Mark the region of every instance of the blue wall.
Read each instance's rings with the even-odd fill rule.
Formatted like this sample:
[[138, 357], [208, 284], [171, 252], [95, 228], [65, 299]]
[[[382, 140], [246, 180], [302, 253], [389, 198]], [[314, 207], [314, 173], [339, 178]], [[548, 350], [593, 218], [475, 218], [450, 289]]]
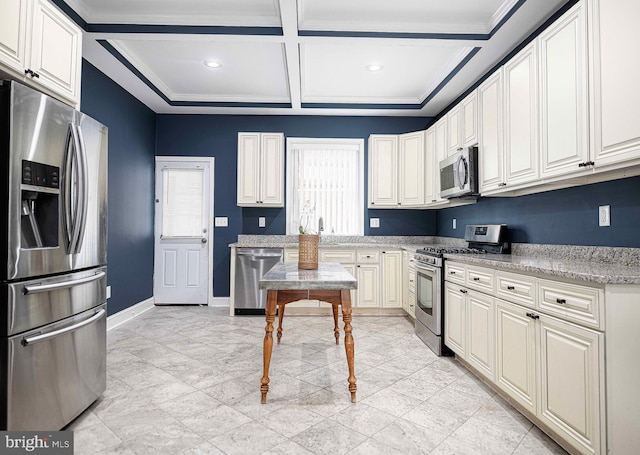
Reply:
[[113, 314], [153, 296], [153, 262], [154, 248], [153, 221], [155, 125], [157, 115], [89, 63], [83, 59], [82, 76], [81, 110], [107, 126], [109, 130], [108, 243], [108, 284], [112, 286], [112, 294], [108, 306], [108, 313]]
[[[430, 118], [392, 117], [271, 116], [194, 115], [157, 115], [157, 154], [164, 156], [178, 155], [215, 157], [215, 197], [214, 206], [215, 216], [229, 216], [229, 228], [216, 228], [214, 236], [214, 296], [229, 296], [229, 268], [230, 260], [228, 244], [237, 241], [238, 234], [285, 234], [286, 209], [240, 208], [236, 206], [237, 154], [237, 133], [241, 131], [282, 132], [288, 137], [321, 137], [360, 138], [365, 139], [365, 148], [369, 134], [382, 133], [396, 134], [424, 129]], [[432, 212], [412, 210], [370, 210], [368, 216], [380, 217], [381, 228], [372, 230], [370, 235], [430, 235], [435, 233], [435, 216]], [[257, 228], [258, 216], [266, 216], [267, 228]], [[367, 227], [364, 234], [369, 234]]]
[[[633, 177], [614, 181], [606, 182], [512, 198], [481, 198], [477, 204], [441, 210], [437, 212], [437, 235], [464, 238], [464, 226], [468, 224], [489, 223], [504, 223], [508, 224], [512, 242], [525, 243], [560, 244], [627, 247], [640, 248], [640, 177]], [[611, 205], [611, 227], [598, 227], [598, 209], [599, 205]], [[457, 218], [458, 229], [452, 230], [452, 218]]]

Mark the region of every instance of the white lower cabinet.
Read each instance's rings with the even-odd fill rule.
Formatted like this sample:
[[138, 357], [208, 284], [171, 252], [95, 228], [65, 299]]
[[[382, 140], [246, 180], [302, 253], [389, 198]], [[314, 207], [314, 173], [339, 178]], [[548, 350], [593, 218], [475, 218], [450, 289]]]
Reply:
[[[567, 314], [545, 312], [544, 300], [552, 298], [561, 308], [571, 304], [570, 296], [581, 296], [581, 302], [590, 296], [589, 314], [598, 313], [603, 289], [523, 275], [458, 263], [447, 263], [447, 270], [456, 271], [456, 275], [446, 276], [445, 289], [445, 344], [478, 373], [490, 381], [540, 425], [547, 428], [579, 454], [606, 454], [604, 333], [584, 325], [598, 326], [593, 320], [583, 317], [579, 318], [567, 310]], [[515, 283], [525, 283], [527, 289], [542, 289], [537, 293], [524, 293], [535, 297], [532, 303], [515, 293], [516, 302], [506, 300], [515, 289]], [[484, 274], [496, 276], [496, 291], [481, 290], [475, 278]], [[465, 283], [459, 281], [460, 271], [465, 271]]]
[[361, 308], [372, 308], [379, 307], [379, 303], [380, 289], [379, 285], [380, 281], [380, 264], [358, 264], [356, 270], [356, 276], [358, 284], [357, 300], [355, 306]]
[[499, 387], [528, 411], [535, 415], [536, 409], [536, 387], [535, 372], [536, 368], [535, 329], [534, 320], [525, 315], [529, 310], [497, 299], [496, 310], [497, 317], [496, 322], [497, 371], [496, 382]]
[[402, 307], [411, 317], [415, 319], [415, 253], [406, 251], [403, 251], [402, 255], [403, 257], [403, 298]]
[[403, 295], [402, 288], [403, 281], [402, 278], [402, 252], [399, 250], [382, 250], [382, 299], [381, 306], [384, 308], [401, 308]]

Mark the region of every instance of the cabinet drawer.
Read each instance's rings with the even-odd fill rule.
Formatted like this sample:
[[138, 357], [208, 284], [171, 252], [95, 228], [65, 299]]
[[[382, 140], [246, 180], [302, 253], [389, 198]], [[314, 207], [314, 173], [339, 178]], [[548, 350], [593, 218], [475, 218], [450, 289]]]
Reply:
[[496, 271], [496, 294], [505, 300], [531, 307], [535, 307], [536, 289], [536, 279], [532, 277], [504, 272]]
[[445, 261], [445, 280], [461, 284], [465, 284], [465, 269], [463, 265], [452, 263]]
[[538, 306], [541, 311], [545, 311], [550, 314], [558, 315], [564, 319], [595, 328], [603, 329], [603, 322], [602, 317], [603, 311], [602, 307], [604, 302], [603, 291], [600, 289], [583, 286], [540, 279], [538, 282]]
[[349, 263], [355, 263], [356, 259], [356, 255], [354, 250], [323, 249], [320, 252], [320, 260], [324, 262], [335, 262], [351, 264]]
[[494, 272], [490, 269], [468, 266], [466, 268], [466, 285], [471, 288], [488, 292], [493, 293], [494, 283]]
[[408, 287], [409, 291], [415, 293], [415, 268], [412, 267], [408, 269]]
[[357, 263], [379, 263], [379, 255], [380, 255], [378, 250], [361, 250], [357, 252]]
[[299, 258], [299, 250], [297, 249], [291, 249], [287, 248], [284, 252], [284, 262], [297, 262]]

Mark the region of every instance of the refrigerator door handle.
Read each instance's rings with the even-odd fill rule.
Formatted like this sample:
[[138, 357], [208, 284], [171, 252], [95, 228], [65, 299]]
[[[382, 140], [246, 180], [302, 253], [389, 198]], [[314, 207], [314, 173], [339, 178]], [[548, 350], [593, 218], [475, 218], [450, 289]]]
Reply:
[[64, 236], [66, 243], [67, 251], [71, 254], [71, 247], [73, 236], [74, 227], [73, 223], [71, 185], [72, 175], [73, 150], [74, 144], [73, 124], [71, 122], [68, 128], [63, 161], [61, 177], [62, 184], [61, 199]]
[[31, 294], [45, 292], [67, 288], [95, 281], [105, 276], [105, 272], [101, 271], [91, 276], [78, 279], [48, 284], [40, 285], [24, 286], [23, 294]]
[[27, 337], [23, 338], [22, 343], [23, 346], [26, 346], [51, 339], [59, 336], [76, 330], [92, 323], [103, 317], [106, 312], [103, 308], [93, 316], [83, 321], [76, 324], [44, 334], [36, 335], [32, 337]]
[[80, 253], [82, 246], [86, 224], [88, 205], [88, 168], [84, 138], [80, 126], [76, 125], [78, 153], [77, 155], [79, 163], [78, 169], [79, 173], [79, 198], [78, 202], [79, 208], [79, 212], [77, 222], [77, 226], [76, 239], [74, 253]]

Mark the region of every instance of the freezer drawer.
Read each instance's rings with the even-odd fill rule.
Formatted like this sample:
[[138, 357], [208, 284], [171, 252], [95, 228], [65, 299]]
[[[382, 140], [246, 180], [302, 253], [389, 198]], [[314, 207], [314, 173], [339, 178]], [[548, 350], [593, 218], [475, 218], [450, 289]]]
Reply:
[[101, 267], [96, 269], [51, 277], [0, 285], [0, 315], [7, 315], [5, 323], [0, 324], [0, 336], [10, 336], [63, 319], [94, 307], [106, 301], [106, 267]]
[[77, 416], [102, 394], [106, 387], [106, 304], [42, 328], [11, 337], [0, 338], [0, 360], [3, 373], [0, 377], [0, 430], [29, 430], [56, 431], [62, 428]]

